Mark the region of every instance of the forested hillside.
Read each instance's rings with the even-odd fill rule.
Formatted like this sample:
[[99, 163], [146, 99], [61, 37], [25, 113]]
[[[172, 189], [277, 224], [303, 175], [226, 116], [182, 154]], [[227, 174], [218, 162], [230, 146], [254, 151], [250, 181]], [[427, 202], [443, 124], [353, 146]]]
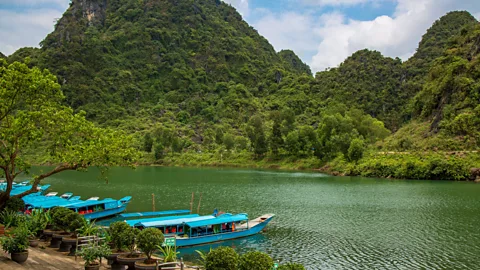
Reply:
[[77, 110], [85, 110], [89, 119], [101, 125], [124, 130], [135, 135], [138, 147], [144, 151], [143, 162], [173, 165], [215, 165], [302, 168], [320, 168], [341, 173], [400, 177], [447, 178], [466, 179], [467, 173], [457, 177], [447, 170], [434, 174], [403, 175], [399, 173], [379, 172], [378, 167], [392, 168], [398, 164], [375, 154], [384, 151], [407, 151], [477, 149], [479, 112], [478, 59], [479, 37], [478, 22], [467, 12], [452, 12], [438, 20], [424, 36], [415, 55], [407, 62], [382, 56], [380, 52], [365, 50], [357, 51], [338, 67], [313, 75], [310, 69], [293, 51], [285, 50], [277, 53], [265, 38], [245, 22], [235, 9], [219, 0], [114, 0], [108, 1], [74, 0], [54, 29], [41, 44], [41, 49], [23, 48], [8, 57], [8, 61], [23, 61], [29, 56], [28, 64], [50, 69], [57, 76], [70, 106]]

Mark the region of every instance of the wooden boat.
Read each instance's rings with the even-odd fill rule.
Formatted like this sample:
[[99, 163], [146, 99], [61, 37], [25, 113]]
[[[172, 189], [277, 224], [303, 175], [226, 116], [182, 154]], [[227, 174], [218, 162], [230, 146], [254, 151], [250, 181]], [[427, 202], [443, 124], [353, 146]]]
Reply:
[[131, 199], [131, 196], [127, 196], [119, 200], [108, 198], [101, 200], [97, 198], [81, 201], [78, 196], [75, 200], [67, 199], [55, 196], [47, 200], [26, 200], [26, 210], [37, 209], [50, 209], [56, 207], [64, 207], [79, 213], [88, 219], [98, 219], [116, 215], [123, 212], [126, 208]]
[[186, 222], [184, 224], [184, 230], [185, 234], [181, 235], [177, 235], [174, 237], [177, 247], [182, 247], [199, 245], [216, 242], [251, 236], [261, 232], [273, 218], [275, 214], [266, 214], [253, 220], [248, 220], [248, 216], [244, 214], [240, 214], [238, 215], [222, 215], [214, 219]]
[[227, 213], [217, 217], [213, 215], [203, 216], [179, 216], [172, 219], [168, 219], [148, 220], [150, 219], [141, 220], [136, 223], [130, 222], [129, 224], [141, 229], [154, 227], [160, 229], [167, 238], [174, 239], [177, 247], [181, 247], [192, 246], [222, 241], [250, 236], [258, 233], [265, 228], [268, 223], [273, 219], [274, 214], [267, 214], [249, 221], [247, 214], [242, 214], [234, 215]]

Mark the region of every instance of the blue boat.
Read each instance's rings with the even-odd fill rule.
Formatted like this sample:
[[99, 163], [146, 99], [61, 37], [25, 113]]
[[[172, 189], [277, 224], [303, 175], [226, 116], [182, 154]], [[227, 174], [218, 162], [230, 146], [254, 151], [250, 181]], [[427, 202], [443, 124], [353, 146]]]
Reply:
[[[12, 189], [10, 193], [11, 197], [12, 196], [18, 195], [31, 189], [32, 187], [32, 185], [25, 185], [21, 183], [21, 184], [12, 185]], [[37, 188], [38, 192], [43, 193], [50, 188], [50, 185], [39, 185]], [[0, 191], [5, 191], [7, 186], [6, 183], [2, 183], [0, 186]]]
[[87, 219], [98, 219], [113, 216], [118, 214], [124, 212], [131, 199], [131, 196], [127, 196], [119, 200], [108, 198], [101, 200], [97, 197], [94, 197], [84, 201], [79, 199], [81, 197], [72, 197], [69, 199], [53, 196], [49, 198], [41, 198], [47, 196], [37, 196], [40, 198], [29, 198], [25, 199], [26, 207], [27, 210], [36, 209], [50, 209], [56, 207], [64, 207], [72, 210], [82, 215]]
[[192, 211], [188, 210], [167, 210], [167, 211], [147, 212], [126, 213], [120, 215], [120, 217], [125, 218], [143, 217], [161, 216], [171, 215], [184, 214], [188, 214]]
[[[166, 221], [175, 220], [179, 220], [189, 218], [193, 218], [201, 216], [197, 214], [191, 214], [189, 215], [169, 216], [151, 218], [137, 219], [129, 220], [125, 220], [125, 221], [129, 226], [141, 228], [148, 227], [142, 224], [144, 223], [153, 223]], [[184, 222], [179, 222], [180, 226]]]
[[262, 231], [273, 218], [275, 214], [267, 214], [250, 221], [249, 222], [247, 214], [240, 214], [236, 215], [227, 214], [211, 219], [192, 221], [184, 222], [183, 227], [184, 234], [177, 234], [171, 238], [175, 239], [176, 247], [182, 247], [193, 246], [245, 237], [257, 234]]
[[152, 227], [160, 229], [165, 236], [173, 236], [186, 234], [184, 232], [184, 224], [187, 222], [201, 221], [206, 220], [215, 219], [216, 217], [212, 215], [203, 216], [195, 215], [187, 215], [185, 216], [178, 216], [174, 218], [159, 220], [146, 220], [139, 222], [135, 223], [134, 226], [140, 229], [146, 228], [150, 228]]

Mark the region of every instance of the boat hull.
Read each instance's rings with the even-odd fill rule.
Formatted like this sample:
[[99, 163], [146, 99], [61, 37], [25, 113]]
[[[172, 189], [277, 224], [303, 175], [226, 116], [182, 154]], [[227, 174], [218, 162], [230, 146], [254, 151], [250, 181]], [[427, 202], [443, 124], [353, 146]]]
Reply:
[[84, 214], [83, 216], [87, 219], [99, 219], [116, 215], [120, 213], [124, 212], [128, 204], [128, 203], [129, 202], [125, 203], [121, 206], [113, 209], [109, 209], [101, 211], [90, 213]]
[[190, 238], [176, 238], [176, 247], [185, 247], [205, 244], [229, 240], [246, 237], [254, 235], [262, 231], [268, 224], [273, 218], [272, 216], [261, 223], [254, 226], [246, 230], [232, 232], [226, 233], [209, 235], [205, 236]]

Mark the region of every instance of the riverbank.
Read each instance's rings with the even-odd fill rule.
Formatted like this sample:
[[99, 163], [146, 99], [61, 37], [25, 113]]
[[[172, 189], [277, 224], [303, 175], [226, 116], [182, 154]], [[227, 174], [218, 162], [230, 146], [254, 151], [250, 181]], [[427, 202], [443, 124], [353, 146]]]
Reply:
[[185, 153], [178, 155], [168, 156], [157, 162], [144, 162], [140, 165], [151, 165], [175, 167], [215, 167], [263, 169], [315, 171], [338, 176], [357, 176], [402, 179], [436, 180], [471, 181], [480, 180], [480, 154], [476, 152], [454, 152], [413, 152], [409, 153], [383, 152], [369, 152], [356, 162], [349, 162], [342, 155], [330, 162], [323, 162], [314, 157], [299, 159], [288, 158], [282, 159], [276, 159], [269, 157], [255, 160], [249, 153]]

